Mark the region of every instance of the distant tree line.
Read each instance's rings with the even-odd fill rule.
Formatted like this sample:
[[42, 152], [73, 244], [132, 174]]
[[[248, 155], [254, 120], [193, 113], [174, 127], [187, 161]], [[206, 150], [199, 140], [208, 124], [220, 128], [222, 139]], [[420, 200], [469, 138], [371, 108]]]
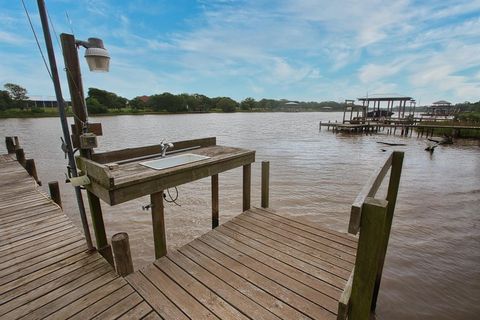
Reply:
[[314, 110], [321, 111], [334, 111], [343, 110], [343, 103], [339, 103], [331, 101], [321, 102], [308, 102], [268, 99], [256, 100], [250, 97], [243, 100], [240, 103], [228, 97], [217, 97], [211, 98], [201, 94], [190, 94], [186, 93], [178, 94], [174, 94], [166, 92], [149, 96], [141, 96], [128, 100], [111, 92], [95, 88], [89, 88], [87, 99], [86, 99], [89, 112], [93, 114], [98, 113], [106, 113], [110, 110], [114, 109], [119, 110], [129, 108], [133, 111], [146, 111], [176, 113], [221, 111], [225, 112], [248, 111], [310, 111]]
[[[182, 113], [189, 112], [193, 113], [217, 111], [227, 112], [248, 111], [343, 111], [345, 104], [332, 101], [315, 102], [293, 101], [282, 99], [266, 99], [256, 100], [250, 97], [238, 102], [228, 97], [215, 97], [211, 98], [201, 94], [174, 94], [166, 92], [149, 96], [139, 96], [130, 100], [111, 92], [96, 88], [89, 88], [86, 100], [88, 111], [92, 114], [99, 114], [125, 110], [136, 112], [150, 111], [155, 112]], [[18, 109], [22, 110], [29, 109], [35, 112], [35, 106], [28, 102], [27, 90], [18, 84], [8, 83], [4, 85], [4, 90], [0, 90], [0, 111], [11, 109]], [[480, 113], [480, 101], [473, 103], [467, 102], [454, 105], [462, 111], [473, 113]]]

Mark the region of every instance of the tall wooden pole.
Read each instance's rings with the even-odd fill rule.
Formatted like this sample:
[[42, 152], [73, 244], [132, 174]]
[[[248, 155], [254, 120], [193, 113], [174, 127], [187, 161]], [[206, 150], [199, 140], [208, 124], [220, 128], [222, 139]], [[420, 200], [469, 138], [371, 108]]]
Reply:
[[[87, 111], [85, 106], [85, 102], [78, 55], [74, 36], [69, 34], [61, 34], [60, 36], [65, 64], [69, 89], [71, 98], [72, 108], [74, 114], [75, 128], [73, 135], [74, 139], [78, 139], [83, 132], [83, 128], [87, 128]], [[114, 265], [112, 250], [107, 240], [100, 201], [98, 197], [87, 190], [87, 194], [94, 231], [96, 239], [97, 249], [110, 264]], [[90, 151], [86, 149], [80, 149], [80, 155], [87, 158], [91, 156]]]
[[[75, 162], [68, 125], [65, 112], [65, 103], [63, 99], [58, 72], [55, 55], [51, 38], [45, 4], [43, 0], [37, 0], [45, 40], [50, 66], [51, 74], [56, 96], [64, 140], [67, 148], [67, 154], [71, 173], [75, 178], [77, 175], [76, 164]], [[75, 187], [75, 192], [80, 215], [81, 220], [88, 250], [93, 250], [94, 248], [92, 243], [82, 195], [80, 187]], [[16, 136], [15, 139], [15, 144], [18, 145]]]

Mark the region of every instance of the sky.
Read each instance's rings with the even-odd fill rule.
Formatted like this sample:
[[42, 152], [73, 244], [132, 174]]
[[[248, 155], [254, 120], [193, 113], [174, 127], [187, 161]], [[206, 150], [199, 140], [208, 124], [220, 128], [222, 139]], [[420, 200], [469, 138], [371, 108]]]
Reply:
[[[90, 73], [85, 60], [81, 57], [82, 73], [85, 88], [94, 87], [110, 91], [129, 98], [166, 92], [177, 93], [200, 93], [211, 97], [228, 96], [240, 101], [247, 97], [313, 101], [340, 101], [366, 96], [397, 95], [414, 97], [418, 106], [446, 99], [454, 103], [480, 100], [480, 0], [425, 0], [421, 1], [405, 0], [327, 0], [239, 0], [130, 0], [45, 0], [52, 23], [52, 36], [58, 38], [60, 33], [74, 33], [76, 38], [82, 40], [92, 37], [102, 38], [111, 56], [110, 73]], [[26, 87], [30, 96], [54, 96], [54, 90], [20, 0], [0, 0], [0, 86], [10, 81]], [[36, 0], [24, 0], [45, 55], [45, 49]], [[58, 41], [54, 40], [57, 61], [62, 79], [63, 95], [68, 98], [63, 61]], [[79, 49], [80, 58], [85, 50]]]

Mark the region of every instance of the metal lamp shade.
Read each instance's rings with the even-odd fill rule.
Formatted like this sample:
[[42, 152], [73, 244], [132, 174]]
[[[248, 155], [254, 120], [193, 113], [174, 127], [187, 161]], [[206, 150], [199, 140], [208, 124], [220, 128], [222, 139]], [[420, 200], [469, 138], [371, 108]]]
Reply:
[[110, 57], [107, 50], [102, 48], [87, 48], [85, 53], [85, 57], [87, 61], [90, 71], [97, 72], [108, 72], [109, 70], [109, 65]]

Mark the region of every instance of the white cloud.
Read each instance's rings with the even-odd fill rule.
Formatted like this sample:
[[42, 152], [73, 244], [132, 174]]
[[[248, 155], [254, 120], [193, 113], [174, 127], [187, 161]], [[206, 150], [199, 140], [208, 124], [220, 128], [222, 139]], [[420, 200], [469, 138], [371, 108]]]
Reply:
[[9, 45], [24, 45], [25, 43], [32, 42], [28, 39], [20, 35], [13, 33], [4, 31], [0, 31], [0, 43], [6, 44]]

